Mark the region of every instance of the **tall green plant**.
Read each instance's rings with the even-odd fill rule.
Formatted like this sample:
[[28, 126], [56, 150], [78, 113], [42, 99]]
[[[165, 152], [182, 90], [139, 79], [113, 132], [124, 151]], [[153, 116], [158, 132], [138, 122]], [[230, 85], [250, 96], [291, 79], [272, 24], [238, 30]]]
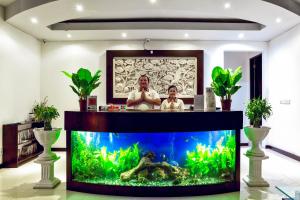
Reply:
[[51, 106], [47, 106], [47, 98], [45, 98], [42, 102], [38, 103], [34, 106], [33, 111], [35, 118], [38, 121], [44, 121], [44, 130], [52, 130], [52, 128], [51, 124], [52, 120], [58, 118], [59, 116], [59, 114], [57, 110], [53, 105]]
[[256, 98], [257, 99], [252, 99], [248, 104], [246, 110], [246, 115], [251, 122], [253, 123], [253, 127], [258, 128], [260, 128], [260, 122], [262, 119], [266, 120], [271, 116], [272, 112], [272, 108], [270, 104], [268, 103], [266, 99]]
[[242, 76], [242, 74], [241, 67], [238, 67], [233, 73], [231, 69], [224, 69], [219, 66], [217, 66], [213, 69], [212, 74], [212, 81], [211, 86], [213, 90], [216, 95], [221, 97], [221, 100], [231, 100], [231, 96], [237, 92], [241, 87], [236, 84], [241, 80]]
[[70, 86], [73, 91], [73, 92], [77, 94], [81, 100], [85, 99], [90, 95], [92, 91], [98, 87], [101, 83], [99, 80], [101, 76], [101, 72], [99, 69], [93, 76], [91, 73], [88, 69], [82, 68], [81, 68], [76, 72], [78, 73], [73, 73], [71, 74], [65, 71], [62, 71], [65, 75], [66, 76], [72, 80], [72, 83], [75, 85], [70, 85]]

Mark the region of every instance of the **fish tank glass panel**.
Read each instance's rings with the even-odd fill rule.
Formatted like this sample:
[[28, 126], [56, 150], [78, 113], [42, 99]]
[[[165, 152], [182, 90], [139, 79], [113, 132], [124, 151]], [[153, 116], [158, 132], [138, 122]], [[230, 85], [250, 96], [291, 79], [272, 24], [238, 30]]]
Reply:
[[78, 182], [97, 184], [125, 186], [156, 186], [160, 187], [202, 185], [216, 184], [234, 181], [236, 156], [236, 135], [234, 130], [224, 130], [220, 131], [188, 132], [128, 133], [102, 132], [92, 132], [72, 131], [71, 136], [72, 143], [71, 150], [72, 174], [72, 180]]

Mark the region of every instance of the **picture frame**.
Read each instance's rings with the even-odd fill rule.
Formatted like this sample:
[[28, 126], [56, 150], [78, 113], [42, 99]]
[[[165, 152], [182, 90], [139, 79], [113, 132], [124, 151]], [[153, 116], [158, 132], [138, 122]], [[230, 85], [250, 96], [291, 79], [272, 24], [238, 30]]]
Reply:
[[178, 98], [181, 98], [185, 104], [193, 104], [194, 99], [194, 95], [203, 95], [203, 54], [204, 54], [203, 50], [108, 50], [106, 53], [106, 62], [107, 80], [106, 89], [107, 93], [106, 104], [126, 104], [127, 94], [134, 89], [136, 89], [138, 77], [145, 72], [150, 79], [150, 88], [154, 86], [154, 88], [159, 94], [161, 99], [164, 100], [167, 96], [167, 87], [175, 81], [177, 80], [174, 85], [176, 85], [179, 91], [178, 94]]
[[87, 111], [97, 111], [97, 96], [87, 96]]

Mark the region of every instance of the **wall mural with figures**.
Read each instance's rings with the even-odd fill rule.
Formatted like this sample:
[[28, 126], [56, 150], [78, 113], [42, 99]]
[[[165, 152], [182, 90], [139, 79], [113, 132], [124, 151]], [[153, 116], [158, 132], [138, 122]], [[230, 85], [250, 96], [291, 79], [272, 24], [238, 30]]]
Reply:
[[122, 57], [115, 57], [113, 60], [113, 78], [114, 82], [113, 87], [113, 97], [118, 98], [127, 98], [129, 92], [137, 88], [138, 86], [138, 79], [142, 74], [146, 74], [150, 79], [150, 87], [157, 91], [160, 95], [160, 97], [165, 98], [167, 97], [167, 92], [168, 86], [172, 85], [176, 85], [178, 90], [178, 96], [181, 98], [193, 98], [194, 94], [196, 94], [197, 88], [196, 82], [197, 74], [197, 57], [182, 57], [178, 58], [174, 57], [129, 57], [130, 58]]
[[183, 99], [187, 103], [192, 103], [195, 94], [203, 94], [203, 50], [156, 50], [154, 51], [138, 50], [107, 51], [107, 103], [125, 103], [129, 92], [138, 88], [138, 78], [145, 73], [150, 79], [150, 87], [158, 92], [161, 98], [167, 98], [167, 90], [170, 85], [176, 85], [178, 89], [178, 97]]

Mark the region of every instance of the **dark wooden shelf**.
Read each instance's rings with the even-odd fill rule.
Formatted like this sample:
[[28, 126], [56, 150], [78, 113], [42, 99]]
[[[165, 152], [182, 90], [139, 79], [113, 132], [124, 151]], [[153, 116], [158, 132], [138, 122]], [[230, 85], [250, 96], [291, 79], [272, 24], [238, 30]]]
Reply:
[[39, 152], [36, 152], [25, 157], [20, 157], [18, 161], [19, 166], [20, 165], [34, 159], [35, 158], [43, 152], [41, 151], [37, 151]]
[[[43, 123], [41, 122], [28, 122], [24, 123], [17, 123], [7, 124], [3, 125], [3, 167], [11, 168], [15, 168], [31, 160], [41, 154], [43, 150], [43, 147], [39, 144], [34, 136], [31, 138], [27, 140], [23, 140], [23, 142], [19, 144], [18, 143], [20, 140], [17, 139], [21, 136], [19, 134], [23, 131], [30, 131], [35, 128], [39, 128], [43, 127]], [[21, 153], [23, 148], [29, 148], [27, 147], [36, 143], [37, 144], [36, 151], [32, 153], [25, 156], [18, 157], [18, 153], [19, 155]]]
[[30, 138], [32, 139], [28, 139], [28, 141], [24, 142], [18, 144], [18, 148], [20, 146], [25, 146], [33, 143], [38, 140], [34, 139], [36, 138]]

